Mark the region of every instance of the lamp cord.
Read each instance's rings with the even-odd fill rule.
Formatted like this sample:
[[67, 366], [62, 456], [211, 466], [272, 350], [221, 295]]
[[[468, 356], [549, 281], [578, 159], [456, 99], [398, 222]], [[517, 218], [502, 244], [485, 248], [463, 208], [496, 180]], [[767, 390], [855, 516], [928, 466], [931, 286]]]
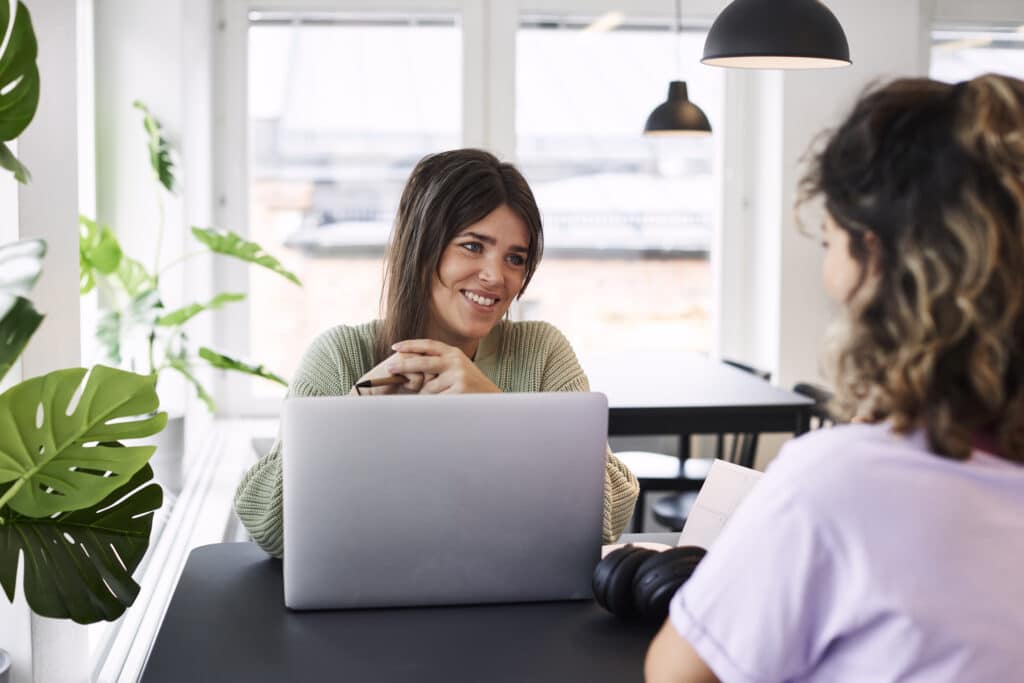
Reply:
[[676, 0], [675, 5], [675, 25], [674, 46], [677, 72], [677, 76], [680, 80], [682, 76], [682, 60], [680, 40], [682, 31], [681, 8], [681, 0]]

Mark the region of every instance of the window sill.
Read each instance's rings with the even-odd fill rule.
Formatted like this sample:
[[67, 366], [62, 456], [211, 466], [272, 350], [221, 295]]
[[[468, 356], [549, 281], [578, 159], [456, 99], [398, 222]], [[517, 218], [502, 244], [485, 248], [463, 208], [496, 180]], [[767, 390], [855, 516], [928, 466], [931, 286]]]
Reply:
[[242, 475], [255, 460], [253, 438], [272, 438], [277, 429], [277, 419], [252, 419], [247, 420], [218, 420], [210, 423], [189, 464], [189, 470], [180, 496], [171, 502], [158, 537], [135, 575], [142, 588], [134, 605], [116, 622], [108, 626], [114, 632], [106, 641], [106, 651], [99, 655], [94, 680], [102, 682], [133, 682], [139, 680], [188, 554], [197, 546], [246, 538], [232, 510], [233, 495]]

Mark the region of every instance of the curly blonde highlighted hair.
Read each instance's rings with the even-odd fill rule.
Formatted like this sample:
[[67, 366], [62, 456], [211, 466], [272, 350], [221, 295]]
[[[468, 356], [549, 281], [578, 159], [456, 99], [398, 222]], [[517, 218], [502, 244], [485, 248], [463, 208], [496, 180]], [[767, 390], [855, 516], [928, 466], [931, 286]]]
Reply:
[[923, 79], [903, 79], [868, 91], [814, 159], [802, 185], [804, 199], [820, 195], [839, 228], [849, 234], [850, 254], [870, 274], [853, 293], [833, 331], [828, 363], [836, 388], [836, 410], [845, 417], [858, 413], [891, 420], [894, 429], [902, 434], [923, 426], [934, 453], [953, 459], [966, 459], [979, 438], [993, 441], [1000, 457], [1024, 464], [1024, 81], [992, 74], [954, 85]]

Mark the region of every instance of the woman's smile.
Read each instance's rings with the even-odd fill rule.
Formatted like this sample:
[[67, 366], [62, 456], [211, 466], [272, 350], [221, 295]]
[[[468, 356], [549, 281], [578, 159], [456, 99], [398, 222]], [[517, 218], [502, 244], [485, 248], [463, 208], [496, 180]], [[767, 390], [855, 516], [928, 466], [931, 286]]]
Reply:
[[460, 291], [473, 309], [489, 313], [495, 311], [495, 304], [502, 299], [492, 294], [488, 294], [479, 290], [470, 290], [464, 289]]

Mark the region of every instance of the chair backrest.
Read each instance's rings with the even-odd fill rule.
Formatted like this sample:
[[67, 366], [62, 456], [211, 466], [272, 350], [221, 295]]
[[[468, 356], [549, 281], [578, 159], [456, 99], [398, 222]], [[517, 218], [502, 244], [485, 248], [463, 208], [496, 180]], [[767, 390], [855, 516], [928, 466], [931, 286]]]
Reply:
[[[716, 447], [716, 457], [747, 467], [753, 468], [756, 455], [759, 433], [739, 433], [732, 435], [731, 443], [728, 456], [725, 456], [724, 451], [725, 434], [718, 434], [718, 439]], [[752, 366], [728, 359], [723, 359], [723, 363], [756, 376], [767, 382], [771, 380], [771, 372], [759, 369]]]
[[814, 400], [814, 404], [811, 409], [811, 429], [834, 426], [838, 422], [829, 409], [829, 405], [833, 397], [833, 393], [827, 389], [816, 384], [800, 382], [793, 386], [793, 391]]

